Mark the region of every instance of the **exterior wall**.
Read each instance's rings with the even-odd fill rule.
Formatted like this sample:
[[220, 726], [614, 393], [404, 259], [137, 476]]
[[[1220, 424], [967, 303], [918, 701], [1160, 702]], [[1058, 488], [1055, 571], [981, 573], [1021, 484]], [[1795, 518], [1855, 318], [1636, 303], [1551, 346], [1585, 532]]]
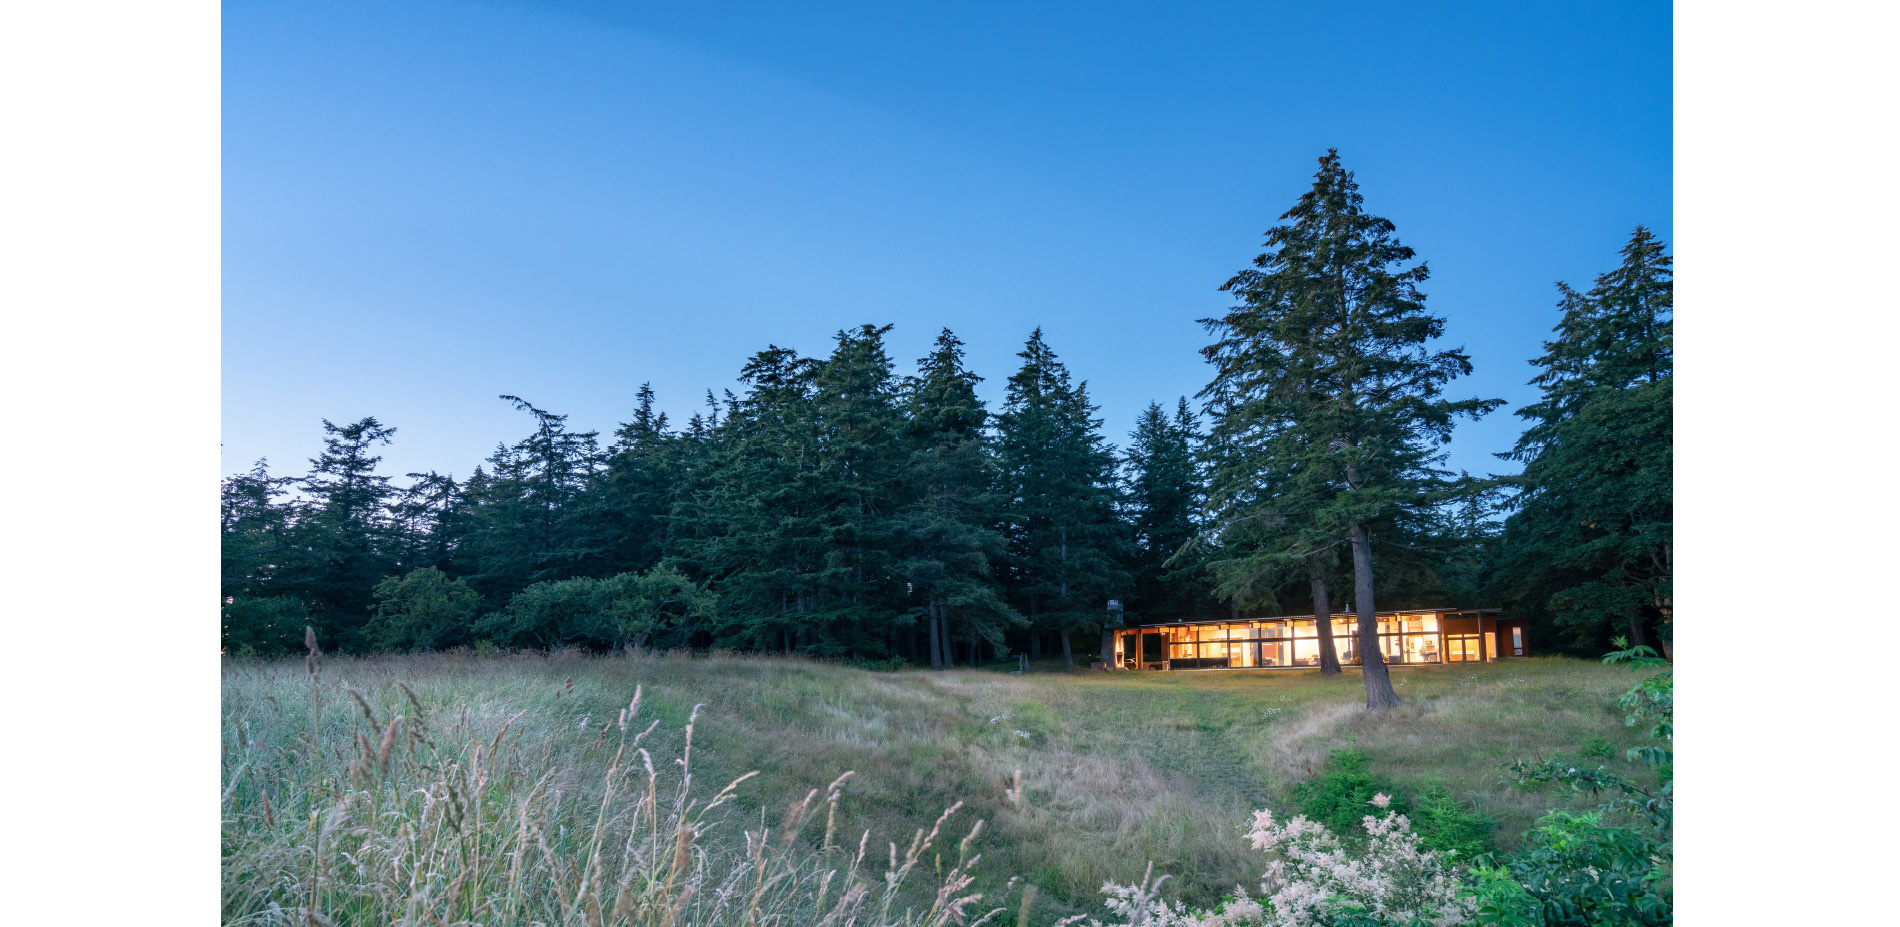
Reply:
[[[1320, 658], [1317, 623], [1311, 618], [1290, 617], [1143, 627], [1113, 632], [1116, 669], [1289, 668], [1317, 666]], [[1500, 620], [1495, 613], [1448, 613], [1421, 611], [1378, 614], [1381, 655], [1389, 666], [1485, 661], [1529, 653], [1522, 620]], [[1334, 642], [1343, 665], [1358, 664], [1356, 618], [1337, 614], [1332, 617]]]

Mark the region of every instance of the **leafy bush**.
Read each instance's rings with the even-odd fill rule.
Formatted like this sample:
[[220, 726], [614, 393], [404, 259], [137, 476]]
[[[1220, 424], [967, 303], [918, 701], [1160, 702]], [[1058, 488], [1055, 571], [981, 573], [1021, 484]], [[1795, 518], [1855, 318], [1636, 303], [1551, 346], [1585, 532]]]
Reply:
[[435, 567], [426, 567], [383, 580], [374, 589], [375, 602], [366, 631], [380, 647], [401, 650], [428, 650], [460, 644], [466, 641], [480, 604], [480, 596], [462, 580], [452, 578]]
[[611, 619], [596, 605], [595, 595], [599, 581], [591, 578], [576, 578], [560, 581], [535, 583], [523, 589], [512, 598], [506, 608], [483, 617], [476, 627], [477, 632], [508, 646], [530, 646], [541, 648], [580, 645], [607, 647], [615, 642], [618, 633]]
[[1432, 779], [1419, 789], [1413, 799], [1410, 817], [1426, 848], [1449, 854], [1455, 854], [1458, 860], [1472, 860], [1489, 850], [1493, 821], [1472, 810], [1460, 800], [1439, 780]]
[[1648, 927], [1672, 923], [1672, 905], [1655, 840], [1638, 830], [1603, 826], [1599, 811], [1575, 815], [1555, 810], [1544, 817], [1528, 835], [1525, 848], [1505, 865], [1511, 876], [1541, 903], [1542, 923], [1550, 927]]
[[1369, 769], [1369, 758], [1362, 750], [1347, 748], [1331, 752], [1320, 774], [1295, 786], [1292, 796], [1303, 815], [1339, 834], [1355, 834], [1366, 809], [1376, 794], [1390, 796], [1394, 812], [1404, 814], [1411, 810], [1398, 786], [1389, 780], [1374, 776]]
[[301, 647], [308, 615], [302, 601], [290, 596], [238, 599], [224, 605], [221, 611], [221, 645], [226, 653], [245, 656], [274, 656], [294, 652]]
[[506, 608], [482, 618], [476, 629], [506, 645], [543, 647], [579, 646], [603, 649], [624, 643], [639, 648], [663, 631], [677, 632], [682, 645], [696, 622], [711, 618], [718, 598], [667, 563], [643, 573], [623, 573], [605, 579], [581, 578], [532, 584], [515, 595]]

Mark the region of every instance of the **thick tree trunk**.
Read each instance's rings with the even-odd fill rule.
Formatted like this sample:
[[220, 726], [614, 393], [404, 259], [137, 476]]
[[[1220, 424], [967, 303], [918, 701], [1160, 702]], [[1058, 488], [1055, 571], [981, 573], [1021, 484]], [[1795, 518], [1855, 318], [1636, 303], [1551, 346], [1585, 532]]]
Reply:
[[1069, 631], [1065, 628], [1058, 632], [1061, 644], [1063, 657], [1066, 669], [1073, 670], [1075, 667], [1071, 646]]
[[1369, 533], [1363, 524], [1355, 524], [1351, 530], [1358, 634], [1357, 641], [1366, 693], [1368, 713], [1398, 706], [1401, 702], [1392, 686], [1388, 669], [1380, 652], [1378, 630], [1374, 607], [1373, 578]]
[[1641, 612], [1631, 614], [1628, 621], [1629, 635], [1629, 646], [1633, 647], [1646, 645], [1647, 641], [1643, 629], [1643, 621]]
[[1309, 555], [1309, 566], [1314, 612], [1317, 624], [1320, 655], [1320, 672], [1322, 676], [1338, 674], [1342, 671], [1332, 633], [1331, 608], [1328, 588], [1326, 583], [1324, 567], [1319, 553]]

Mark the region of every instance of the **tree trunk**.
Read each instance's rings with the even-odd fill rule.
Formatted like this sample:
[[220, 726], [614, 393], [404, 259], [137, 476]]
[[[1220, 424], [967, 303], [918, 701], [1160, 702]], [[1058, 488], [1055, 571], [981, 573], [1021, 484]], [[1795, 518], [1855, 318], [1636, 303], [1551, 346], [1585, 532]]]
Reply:
[[1629, 647], [1643, 646], [1647, 644], [1643, 629], [1641, 612], [1632, 613], [1628, 621], [1629, 633]]
[[1029, 653], [1031, 660], [1040, 660], [1042, 656], [1042, 632], [1039, 626], [1039, 604], [1036, 596], [1032, 594], [1030, 601]]
[[1367, 712], [1375, 712], [1396, 706], [1402, 703], [1391, 685], [1389, 672], [1379, 648], [1378, 628], [1374, 610], [1373, 577], [1369, 533], [1363, 524], [1354, 524], [1351, 530], [1356, 606], [1358, 622], [1358, 648], [1367, 698]]
[[1071, 644], [1068, 630], [1065, 627], [1058, 632], [1062, 648], [1063, 657], [1066, 669], [1073, 670], [1075, 665], [1071, 648]]
[[1309, 555], [1309, 568], [1314, 610], [1317, 625], [1320, 656], [1320, 672], [1322, 676], [1340, 674], [1342, 671], [1332, 633], [1331, 608], [1328, 588], [1326, 583], [1324, 567], [1319, 553]]
[[928, 611], [930, 665], [933, 670], [940, 670], [944, 668], [942, 659], [941, 638], [940, 607], [939, 603], [933, 600]]

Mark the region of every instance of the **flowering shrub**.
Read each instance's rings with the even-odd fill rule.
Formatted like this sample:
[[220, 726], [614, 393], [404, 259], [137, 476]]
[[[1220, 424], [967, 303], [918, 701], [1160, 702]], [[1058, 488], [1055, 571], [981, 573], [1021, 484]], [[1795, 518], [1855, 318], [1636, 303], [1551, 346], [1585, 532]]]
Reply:
[[[1325, 825], [1301, 815], [1281, 824], [1268, 810], [1256, 811], [1247, 837], [1253, 846], [1270, 856], [1256, 900], [1244, 891], [1215, 911], [1194, 913], [1156, 898], [1160, 883], [1145, 879], [1141, 886], [1105, 885], [1106, 905], [1118, 927], [1366, 927], [1381, 925], [1446, 927], [1467, 922], [1474, 912], [1457, 872], [1441, 853], [1423, 848], [1407, 817], [1390, 808], [1391, 798], [1380, 792], [1369, 802], [1385, 813], [1361, 817], [1366, 839], [1360, 851], [1351, 854]], [[1089, 927], [1107, 927], [1092, 920]]]

